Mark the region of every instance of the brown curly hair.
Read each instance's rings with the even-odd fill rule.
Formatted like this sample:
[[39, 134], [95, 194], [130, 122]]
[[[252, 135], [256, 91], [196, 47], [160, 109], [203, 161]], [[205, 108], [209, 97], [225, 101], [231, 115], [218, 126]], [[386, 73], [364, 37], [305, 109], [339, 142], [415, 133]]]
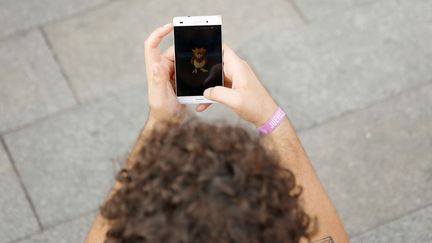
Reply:
[[295, 182], [295, 178], [292, 172], [279, 166], [279, 157], [267, 149], [261, 137], [245, 128], [226, 124], [216, 125], [203, 122], [195, 118], [182, 122], [174, 121], [166, 122], [154, 129], [137, 156], [131, 159], [133, 164], [130, 169], [124, 169], [116, 176], [121, 186], [105, 204], [101, 206], [101, 214], [109, 221], [109, 229], [106, 234], [106, 242], [113, 243], [157, 242], [172, 243], [203, 242], [242, 243], [269, 242], [273, 243], [286, 242], [298, 242], [302, 238], [309, 239], [310, 218], [304, 211], [298, 200], [302, 190]]

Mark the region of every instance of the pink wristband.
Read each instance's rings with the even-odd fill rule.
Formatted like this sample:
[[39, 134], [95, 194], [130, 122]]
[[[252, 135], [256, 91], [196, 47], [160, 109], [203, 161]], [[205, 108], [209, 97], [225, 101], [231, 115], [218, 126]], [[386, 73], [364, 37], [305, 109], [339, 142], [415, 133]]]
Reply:
[[279, 107], [278, 108], [273, 114], [272, 117], [268, 120], [261, 126], [258, 128], [257, 129], [261, 134], [266, 135], [270, 133], [279, 125], [286, 115], [284, 111]]

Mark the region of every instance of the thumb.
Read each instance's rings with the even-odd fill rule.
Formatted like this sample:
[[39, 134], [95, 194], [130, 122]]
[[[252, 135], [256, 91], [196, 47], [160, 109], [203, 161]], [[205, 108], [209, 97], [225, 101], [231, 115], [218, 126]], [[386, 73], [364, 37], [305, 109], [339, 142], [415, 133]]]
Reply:
[[206, 89], [204, 92], [204, 97], [211, 100], [224, 104], [231, 108], [237, 108], [240, 104], [241, 102], [240, 95], [237, 91], [230, 88], [225, 87], [221, 86], [217, 86]]

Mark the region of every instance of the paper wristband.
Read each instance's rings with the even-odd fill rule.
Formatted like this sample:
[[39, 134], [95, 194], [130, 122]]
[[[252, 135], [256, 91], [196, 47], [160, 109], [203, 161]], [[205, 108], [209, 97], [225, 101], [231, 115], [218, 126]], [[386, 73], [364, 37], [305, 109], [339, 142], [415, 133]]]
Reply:
[[261, 126], [258, 128], [257, 129], [261, 134], [265, 135], [269, 134], [279, 125], [286, 115], [284, 111], [279, 107], [278, 108], [273, 114], [272, 117], [268, 120]]

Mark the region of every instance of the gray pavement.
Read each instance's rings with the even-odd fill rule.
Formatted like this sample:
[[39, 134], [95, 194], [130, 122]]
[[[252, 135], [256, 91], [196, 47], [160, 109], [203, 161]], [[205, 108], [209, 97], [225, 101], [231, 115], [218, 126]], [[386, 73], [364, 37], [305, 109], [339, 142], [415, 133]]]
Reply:
[[[126, 156], [145, 120], [148, 111], [142, 53], [142, 42], [152, 29], [180, 15], [222, 14], [224, 19], [224, 40], [252, 65], [265, 85], [285, 110], [299, 131], [307, 152], [341, 216], [353, 242], [431, 242], [432, 235], [432, 108], [432, 2], [428, 0], [332, 0], [206, 1], [184, 0], [181, 4], [170, 1], [138, 0], [111, 1], [107, 0], [78, 1], [19, 1], [0, 1], [0, 138], [0, 242], [79, 242], [83, 240], [100, 202], [109, 189], [120, 163]], [[225, 119], [233, 123], [247, 125], [228, 109], [220, 105], [215, 105], [199, 116], [205, 119]], [[166, 48], [172, 40], [172, 36], [161, 45]]]

